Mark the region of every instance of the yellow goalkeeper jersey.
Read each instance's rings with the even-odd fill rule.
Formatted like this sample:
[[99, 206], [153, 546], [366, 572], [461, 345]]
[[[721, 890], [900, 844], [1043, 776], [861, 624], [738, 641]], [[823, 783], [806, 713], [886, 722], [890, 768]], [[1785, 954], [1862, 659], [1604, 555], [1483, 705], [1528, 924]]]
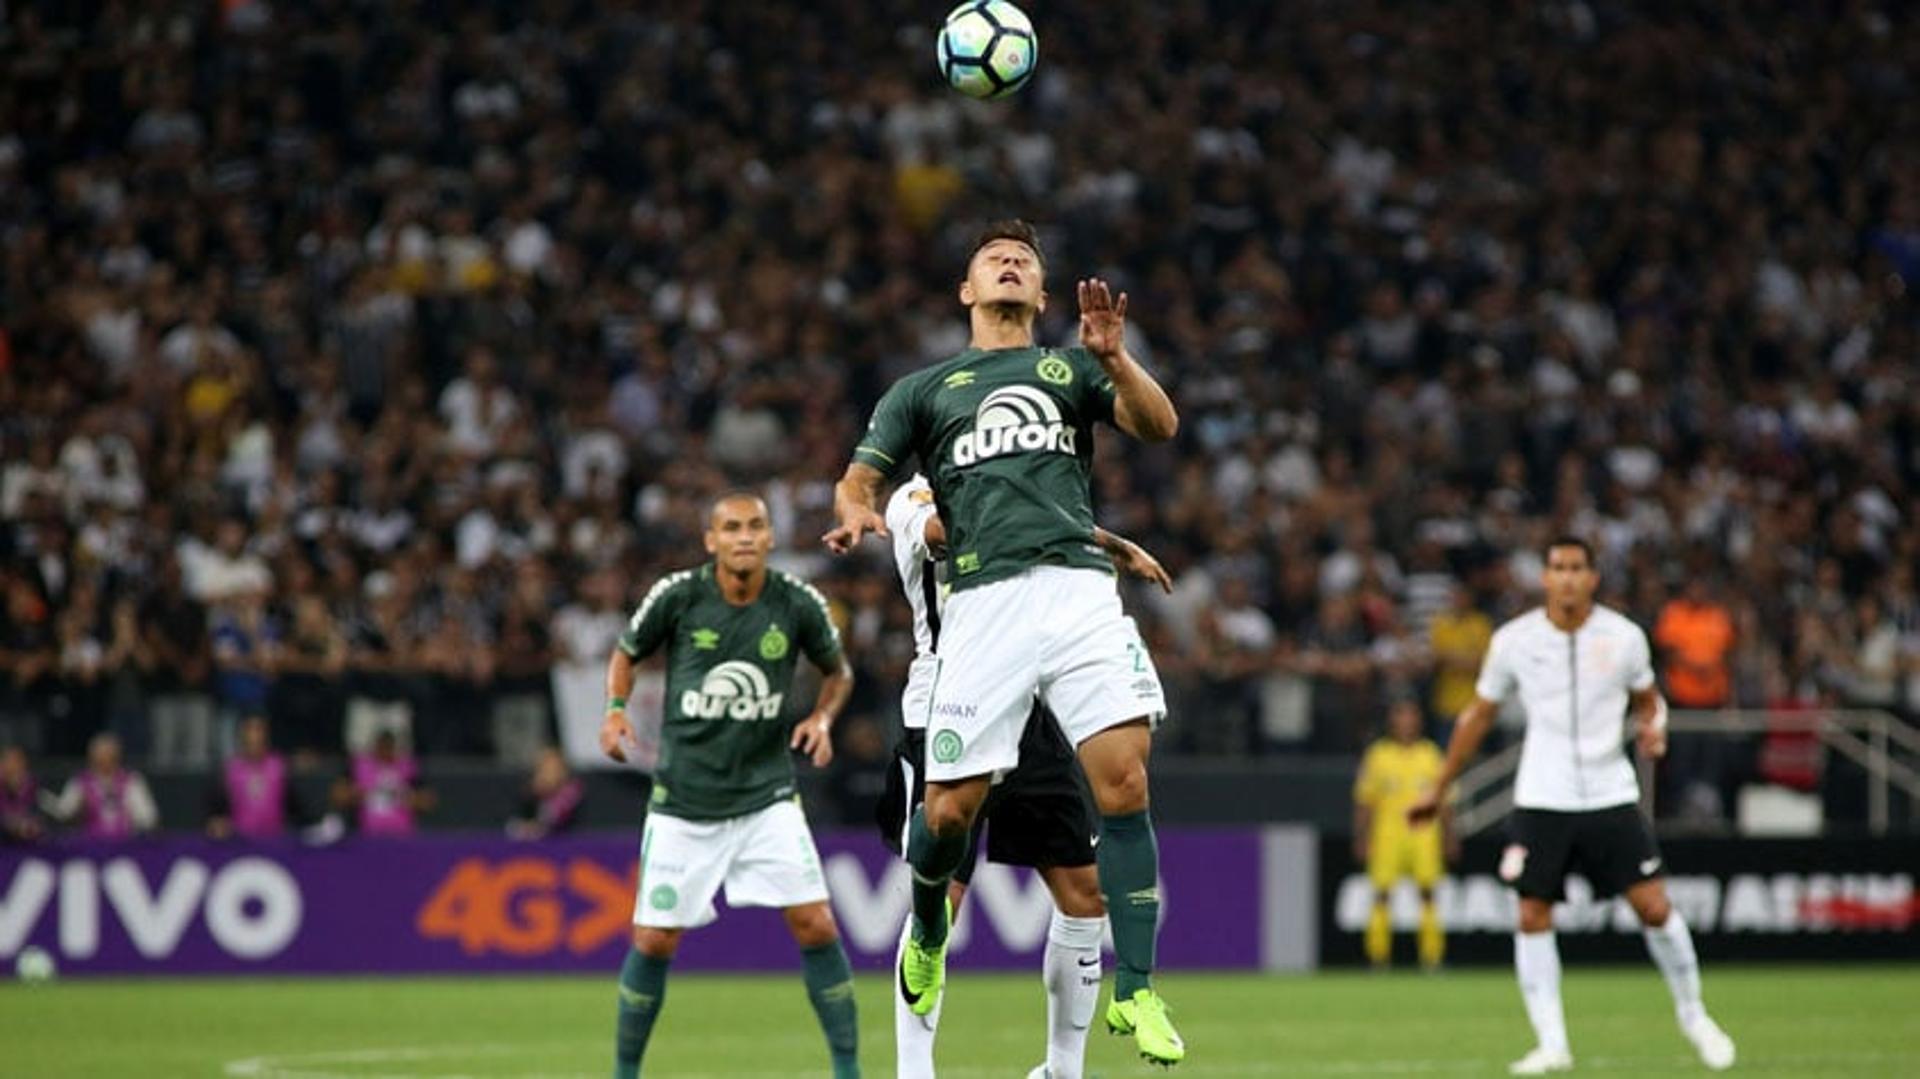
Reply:
[[1444, 757], [1434, 742], [1424, 738], [1406, 744], [1390, 738], [1381, 738], [1371, 745], [1364, 756], [1354, 790], [1355, 801], [1373, 810], [1373, 829], [1376, 834], [1407, 826], [1406, 812], [1419, 798], [1432, 789], [1440, 774]]

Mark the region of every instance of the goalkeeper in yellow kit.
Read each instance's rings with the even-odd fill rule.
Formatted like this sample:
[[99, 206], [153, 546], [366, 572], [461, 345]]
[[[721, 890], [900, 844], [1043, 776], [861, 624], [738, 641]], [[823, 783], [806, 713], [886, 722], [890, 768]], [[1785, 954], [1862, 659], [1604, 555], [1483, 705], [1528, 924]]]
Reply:
[[1366, 956], [1378, 968], [1390, 962], [1392, 942], [1389, 903], [1393, 888], [1402, 877], [1410, 877], [1418, 887], [1421, 901], [1418, 934], [1418, 956], [1423, 967], [1434, 970], [1443, 960], [1445, 943], [1436, 908], [1434, 891], [1448, 859], [1457, 855], [1457, 838], [1452, 835], [1450, 807], [1444, 806], [1436, 819], [1417, 826], [1408, 823], [1408, 809], [1431, 790], [1443, 767], [1443, 755], [1435, 743], [1421, 735], [1423, 716], [1417, 702], [1409, 698], [1395, 701], [1388, 711], [1388, 735], [1375, 741], [1364, 755], [1354, 791], [1355, 811], [1353, 828], [1356, 860], [1365, 865], [1375, 894], [1364, 941]]

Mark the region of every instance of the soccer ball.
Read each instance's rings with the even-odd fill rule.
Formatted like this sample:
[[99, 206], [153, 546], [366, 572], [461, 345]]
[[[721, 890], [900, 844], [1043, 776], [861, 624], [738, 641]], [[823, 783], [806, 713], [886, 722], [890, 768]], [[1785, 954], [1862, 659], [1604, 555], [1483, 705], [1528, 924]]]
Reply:
[[1038, 39], [1026, 14], [1007, 0], [968, 0], [949, 12], [937, 40], [937, 61], [942, 75], [951, 87], [968, 96], [983, 99], [1001, 98], [1019, 90], [1029, 81], [1037, 63]]
[[41, 947], [30, 946], [21, 950], [16, 958], [15, 968], [16, 976], [21, 982], [29, 984], [43, 983], [52, 980], [56, 973], [56, 965], [51, 955]]

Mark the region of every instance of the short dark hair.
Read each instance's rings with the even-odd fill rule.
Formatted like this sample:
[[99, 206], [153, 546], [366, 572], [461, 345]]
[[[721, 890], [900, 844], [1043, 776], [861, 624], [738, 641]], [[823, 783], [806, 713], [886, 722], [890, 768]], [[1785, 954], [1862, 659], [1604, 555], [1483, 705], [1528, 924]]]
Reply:
[[727, 490], [716, 497], [709, 503], [707, 518], [710, 523], [723, 504], [733, 501], [742, 500], [749, 500], [759, 503], [763, 508], [767, 507], [766, 500], [759, 492], [744, 488], [733, 488]]
[[1571, 547], [1581, 549], [1590, 568], [1598, 568], [1594, 550], [1590, 543], [1583, 538], [1570, 534], [1560, 534], [1551, 539], [1542, 550], [1543, 558], [1550, 560], [1551, 553], [1554, 549]]
[[1045, 259], [1037, 231], [1032, 224], [1022, 219], [1011, 218], [995, 221], [987, 225], [978, 236], [969, 256], [968, 263], [988, 244], [1001, 240], [1010, 240], [1021, 243], [1031, 248], [1044, 269]]

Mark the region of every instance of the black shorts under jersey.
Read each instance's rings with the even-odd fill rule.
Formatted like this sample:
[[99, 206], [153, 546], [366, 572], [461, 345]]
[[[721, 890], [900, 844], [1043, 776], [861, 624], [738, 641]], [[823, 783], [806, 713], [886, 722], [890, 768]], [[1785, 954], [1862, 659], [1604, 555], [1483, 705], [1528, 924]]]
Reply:
[[1598, 899], [1614, 896], [1641, 882], [1663, 875], [1663, 860], [1650, 827], [1636, 805], [1627, 804], [1590, 811], [1557, 811], [1516, 808], [1509, 819], [1510, 844], [1500, 862], [1500, 876], [1523, 897], [1553, 902], [1563, 899], [1565, 878], [1576, 871], [1589, 881]]
[[[997, 863], [1039, 868], [1093, 865], [1096, 824], [1079, 780], [1075, 754], [1049, 712], [1036, 706], [1021, 736], [1019, 765], [992, 787], [969, 837], [969, 850], [954, 878], [964, 884], [970, 881], [984, 830], [987, 858]], [[908, 728], [897, 746], [886, 789], [876, 808], [876, 822], [885, 843], [897, 854], [902, 853], [907, 820], [924, 800], [926, 744], [925, 729]]]

